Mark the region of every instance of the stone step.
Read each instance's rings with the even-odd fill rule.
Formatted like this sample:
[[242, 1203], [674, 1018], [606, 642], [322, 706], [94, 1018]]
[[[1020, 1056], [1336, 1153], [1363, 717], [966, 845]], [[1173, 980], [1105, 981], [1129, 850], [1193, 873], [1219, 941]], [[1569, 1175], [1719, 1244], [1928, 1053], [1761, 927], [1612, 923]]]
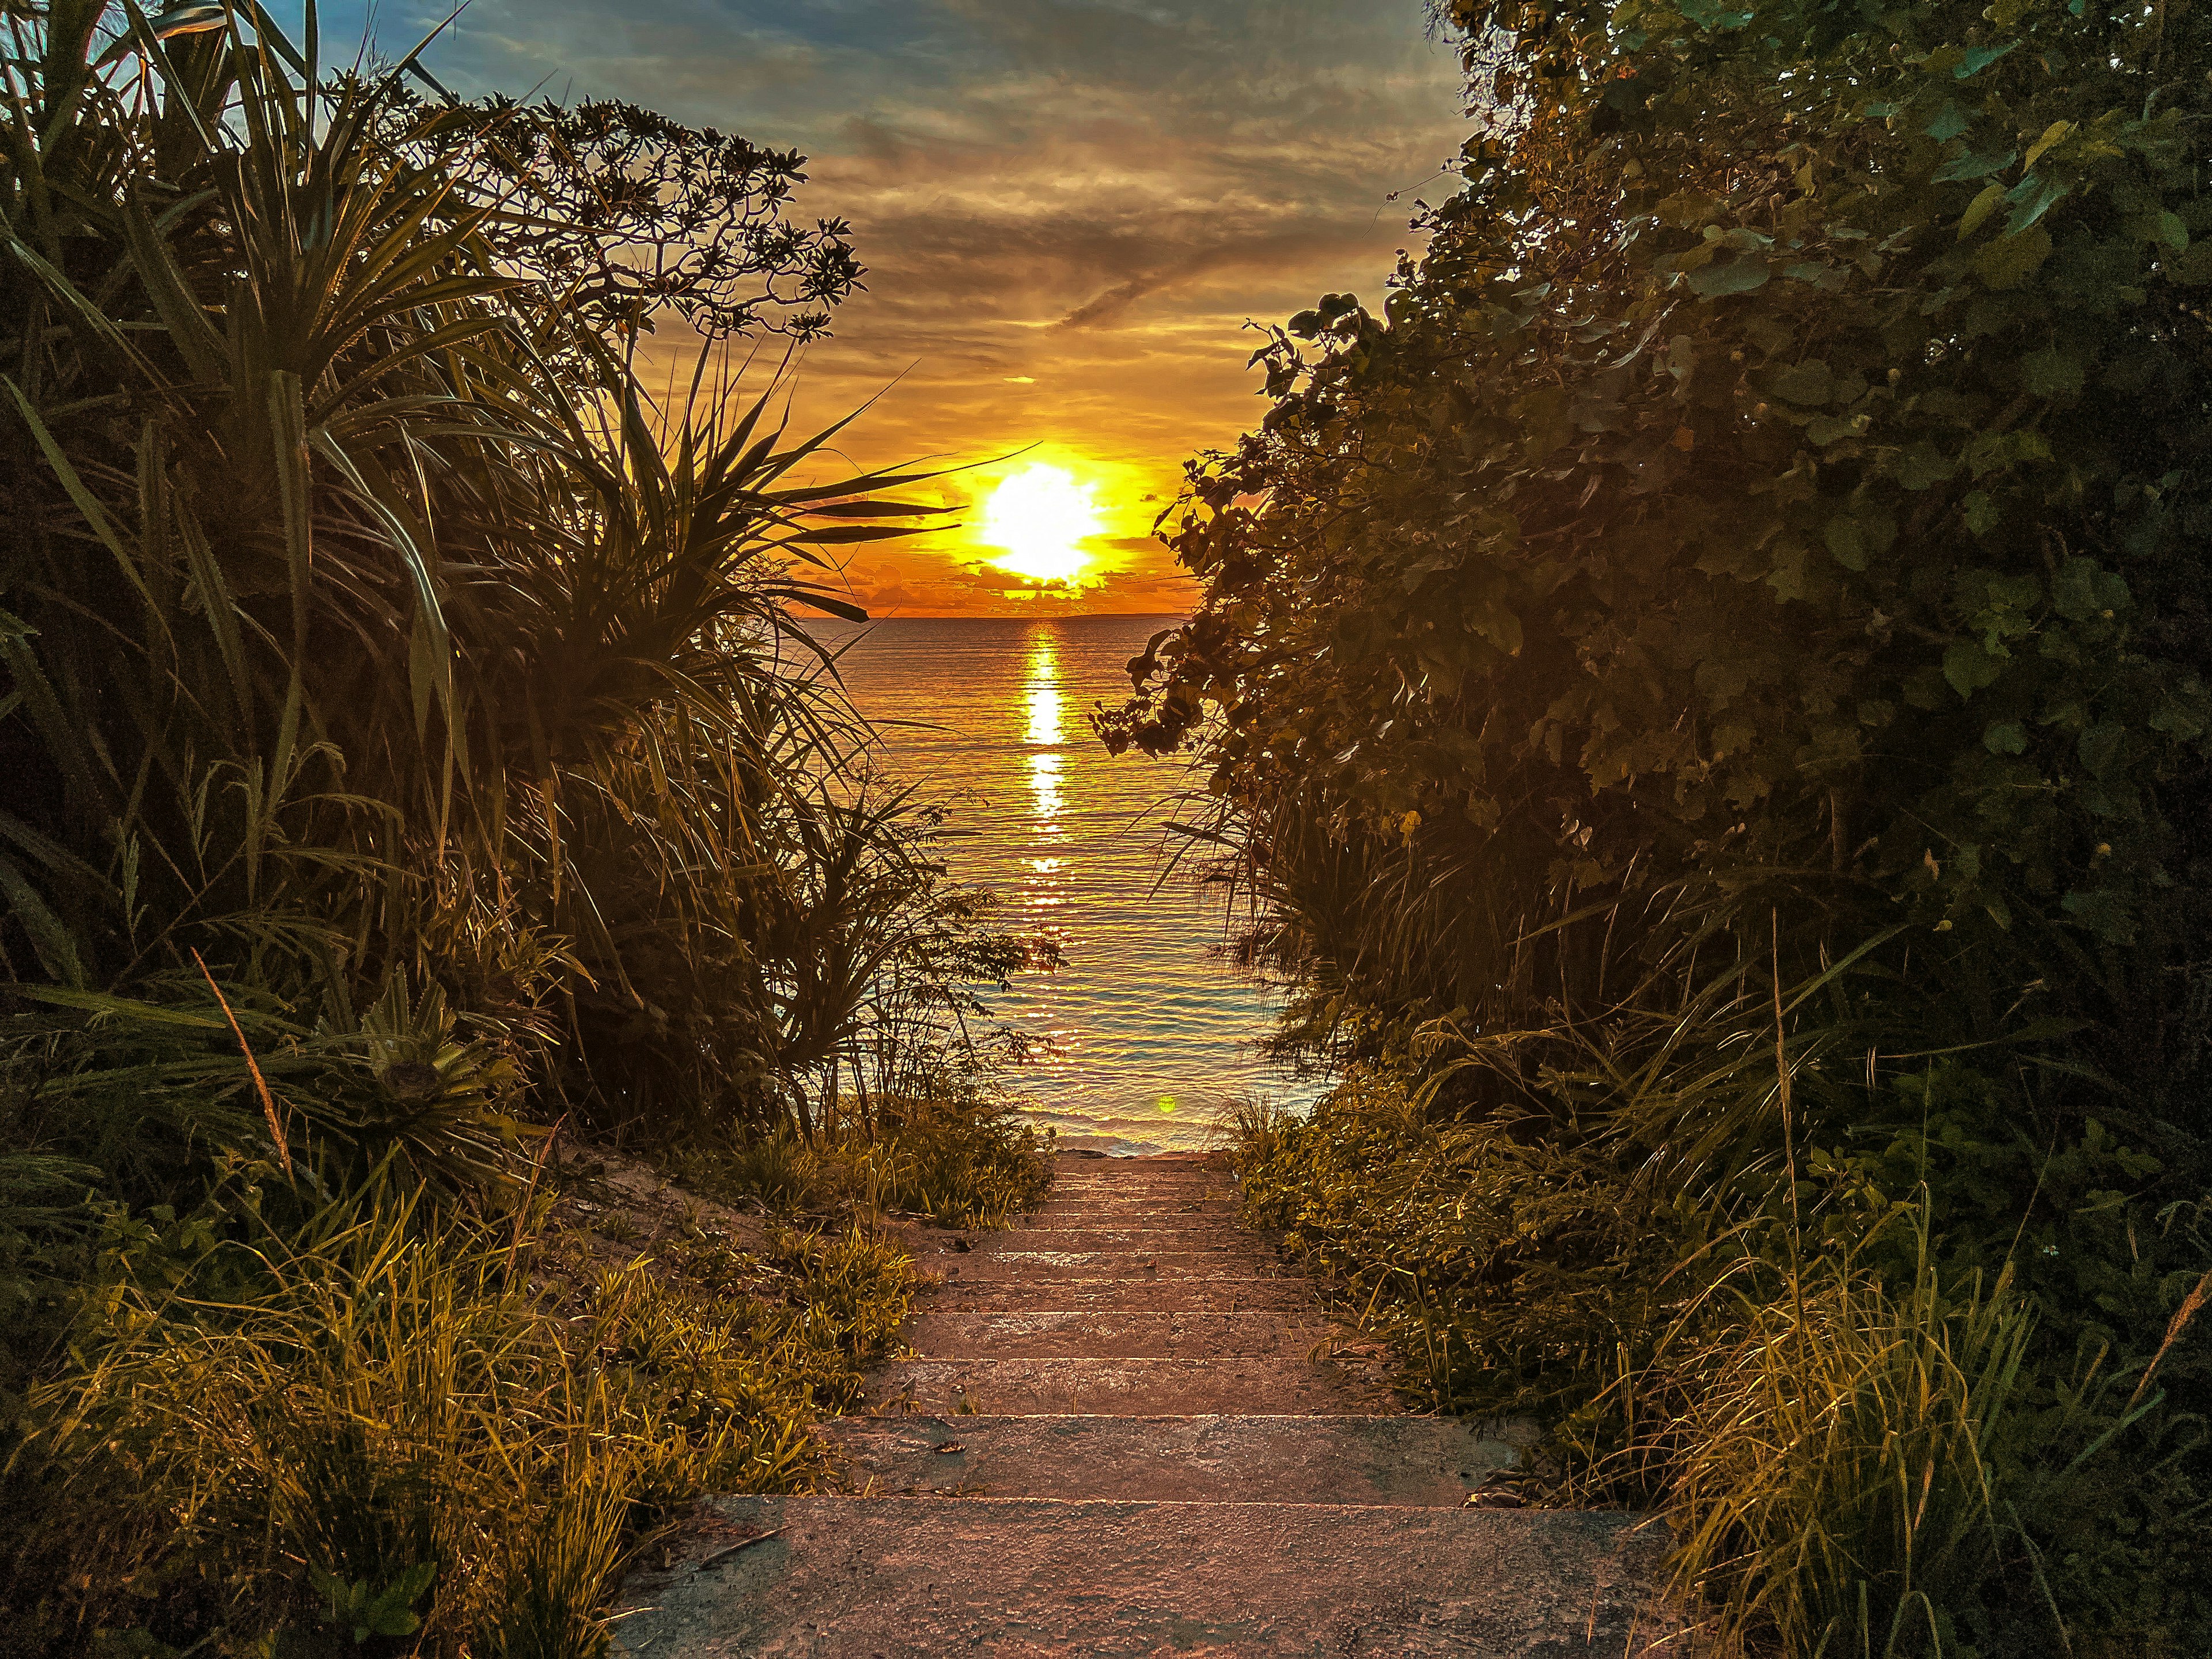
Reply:
[[1673, 1631], [1640, 1611], [1639, 1583], [1656, 1567], [1662, 1540], [1622, 1513], [981, 1498], [750, 1497], [712, 1499], [708, 1519], [684, 1540], [687, 1558], [669, 1571], [631, 1576], [613, 1627], [619, 1649], [645, 1659], [714, 1654], [770, 1659], [845, 1656], [911, 1659], [949, 1654], [1129, 1656], [1200, 1653], [1247, 1659], [1342, 1655], [1343, 1659], [1565, 1659], [1565, 1656], [1638, 1659]]
[[1302, 1358], [1330, 1338], [1330, 1330], [1316, 1317], [1286, 1310], [1233, 1312], [1057, 1310], [953, 1313], [931, 1307], [916, 1316], [906, 1332], [905, 1340], [924, 1358], [1037, 1358], [1082, 1354], [1115, 1358], [1204, 1358], [1212, 1356], [1281, 1355]]
[[1482, 1439], [1462, 1421], [1438, 1418], [1224, 1415], [1157, 1417], [1030, 1415], [836, 1419], [823, 1431], [847, 1462], [846, 1480], [870, 1493], [1229, 1502], [1273, 1502], [1455, 1509], [1492, 1472], [1514, 1466], [1516, 1449], [1503, 1441]]
[[1015, 1232], [1033, 1231], [1137, 1230], [1162, 1232], [1186, 1232], [1204, 1237], [1231, 1231], [1255, 1240], [1267, 1237], [1244, 1225], [1233, 1209], [1221, 1206], [1212, 1213], [1186, 1213], [1138, 1208], [1087, 1206], [1038, 1212], [1027, 1218]]
[[1146, 1275], [1140, 1283], [1085, 1276], [1033, 1282], [1024, 1279], [953, 1276], [927, 1293], [927, 1307], [933, 1312], [1008, 1312], [1037, 1310], [1195, 1311], [1311, 1310], [1316, 1306], [1311, 1289], [1303, 1279], [1229, 1272], [1212, 1278]]
[[1076, 1279], [1103, 1279], [1137, 1280], [1220, 1277], [1231, 1273], [1255, 1278], [1281, 1277], [1304, 1283], [1296, 1267], [1257, 1250], [1243, 1248], [1139, 1253], [1127, 1251], [1060, 1251], [1018, 1248], [1018, 1235], [1007, 1248], [987, 1252], [980, 1250], [949, 1258], [943, 1255], [924, 1258], [927, 1267], [945, 1275], [948, 1283], [1008, 1279], [1035, 1284]]
[[1190, 1206], [1146, 1206], [1142, 1203], [1050, 1203], [1021, 1219], [1024, 1228], [1244, 1228], [1233, 1203], [1194, 1203]]
[[1380, 1414], [1394, 1409], [1386, 1401], [1366, 1398], [1322, 1364], [1286, 1355], [1196, 1358], [1054, 1357], [1007, 1358], [948, 1358], [898, 1360], [883, 1368], [872, 1384], [887, 1410], [899, 1402], [926, 1414], [1065, 1414], [1152, 1416], [1199, 1414], [1332, 1415]]
[[1180, 1225], [1149, 1221], [1075, 1225], [1036, 1224], [1000, 1233], [979, 1236], [969, 1241], [969, 1250], [942, 1253], [993, 1255], [1012, 1250], [1046, 1250], [1065, 1252], [1111, 1252], [1148, 1256], [1164, 1250], [1234, 1250], [1270, 1259], [1276, 1253], [1256, 1234], [1226, 1221]]

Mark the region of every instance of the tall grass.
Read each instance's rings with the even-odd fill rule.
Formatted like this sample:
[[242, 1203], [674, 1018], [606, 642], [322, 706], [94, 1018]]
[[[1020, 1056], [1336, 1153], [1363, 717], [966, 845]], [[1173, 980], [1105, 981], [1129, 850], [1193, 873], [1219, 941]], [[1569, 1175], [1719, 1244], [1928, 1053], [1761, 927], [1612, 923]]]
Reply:
[[1775, 1283], [1714, 1285], [1677, 1318], [1646, 1372], [1626, 1387], [1647, 1396], [1638, 1413], [1668, 1451], [1663, 1508], [1678, 1534], [1674, 1583], [1730, 1644], [1772, 1643], [1786, 1652], [1857, 1656], [1960, 1652], [1977, 1633], [1961, 1620], [1999, 1576], [2008, 1554], [2024, 1559], [2024, 1582], [2051, 1613], [2047, 1638], [2063, 1648], [2065, 1631], [2008, 1484], [2028, 1439], [2027, 1352], [2033, 1318], [2003, 1279], [1949, 1295], [1927, 1249], [1925, 1205], [1910, 1218], [1919, 1231], [1919, 1268], [1901, 1296], [1849, 1261], [1803, 1261]]
[[563, 1273], [559, 1252], [514, 1251], [514, 1225], [421, 1214], [421, 1190], [386, 1182], [330, 1206], [303, 1228], [207, 1252], [176, 1285], [125, 1267], [80, 1347], [85, 1358], [32, 1390], [9, 1476], [59, 1536], [16, 1536], [16, 1571], [108, 1563], [77, 1595], [49, 1594], [43, 1636], [56, 1638], [55, 1605], [76, 1601], [79, 1618], [129, 1611], [169, 1629], [198, 1616], [234, 1631], [308, 1632], [378, 1614], [429, 1651], [595, 1652], [604, 1644], [603, 1612], [617, 1572], [641, 1541], [701, 1492], [805, 1490], [825, 1467], [809, 1425], [858, 1398], [861, 1366], [886, 1348], [906, 1311], [905, 1260], [865, 1238], [789, 1235], [775, 1261], [750, 1262], [710, 1249], [708, 1266], [754, 1284], [752, 1295], [686, 1282], [682, 1264], [641, 1259], [623, 1268]]
[[2101, 1129], [2070, 1153], [2026, 1139], [1993, 1149], [1978, 1137], [1995, 1100], [2033, 1098], [2034, 1040], [1939, 1048], [1881, 1006], [1892, 980], [1881, 936], [1790, 982], [1770, 911], [1761, 940], [1737, 913], [1736, 939], [1703, 916], [1664, 965], [1593, 1014], [1554, 1001], [1541, 1026], [1436, 1020], [1348, 1076], [1307, 1115], [1247, 1110], [1230, 1126], [1249, 1213], [1278, 1229], [1332, 1280], [1346, 1312], [1394, 1346], [1405, 1391], [1446, 1410], [1533, 1414], [1547, 1433], [1521, 1480], [1554, 1501], [1619, 1503], [1653, 1510], [1674, 1533], [1672, 1589], [1725, 1652], [1864, 1658], [2026, 1651], [2160, 1655], [2188, 1651], [2209, 1611], [2184, 1566], [2203, 1537], [2202, 1370], [2171, 1376], [2208, 1245], [2197, 1205], [2147, 1205], [2126, 1190], [2160, 1166]]
[[757, 1201], [772, 1210], [818, 1213], [837, 1212], [872, 1219], [896, 1211], [952, 1227], [1000, 1227], [1040, 1201], [1049, 1182], [1049, 1138], [990, 1098], [956, 1097], [896, 1100], [878, 1104], [871, 1136], [823, 1144], [787, 1132], [732, 1145], [695, 1144], [676, 1156], [675, 1165], [700, 1189]]

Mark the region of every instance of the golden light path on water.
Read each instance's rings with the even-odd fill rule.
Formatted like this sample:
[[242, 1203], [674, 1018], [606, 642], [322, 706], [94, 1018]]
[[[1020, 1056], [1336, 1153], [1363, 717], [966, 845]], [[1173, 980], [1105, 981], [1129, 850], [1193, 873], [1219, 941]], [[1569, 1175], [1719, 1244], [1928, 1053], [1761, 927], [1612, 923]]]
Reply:
[[885, 730], [884, 769], [951, 805], [947, 857], [955, 876], [994, 890], [1006, 926], [1053, 939], [1064, 954], [1058, 971], [1020, 975], [1007, 994], [984, 991], [994, 1015], [1031, 1039], [1034, 1059], [1014, 1079], [1066, 1145], [1127, 1151], [1203, 1145], [1215, 1106], [1248, 1091], [1302, 1102], [1316, 1089], [1263, 1065], [1250, 1045], [1270, 1024], [1273, 1000], [1219, 959], [1224, 918], [1186, 882], [1157, 888], [1165, 799], [1188, 781], [1179, 763], [1106, 755], [1084, 718], [1093, 705], [1127, 696], [1125, 665], [1169, 617], [1091, 617], [1066, 619], [911, 619], [817, 631], [831, 645], [861, 635], [840, 660], [848, 692], [865, 714], [900, 723]]

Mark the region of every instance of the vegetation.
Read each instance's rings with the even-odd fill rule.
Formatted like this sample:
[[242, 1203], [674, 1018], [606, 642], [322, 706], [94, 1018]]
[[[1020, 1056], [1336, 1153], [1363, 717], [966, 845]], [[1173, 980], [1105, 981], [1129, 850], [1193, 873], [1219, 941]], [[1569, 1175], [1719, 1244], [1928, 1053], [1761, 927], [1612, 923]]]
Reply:
[[1269, 338], [1269, 415], [1234, 451], [1196, 462], [1173, 545], [1206, 587], [1200, 612], [1132, 666], [1138, 697], [1101, 723], [1109, 745], [1194, 746], [1210, 769], [1212, 816], [1189, 824], [1255, 901], [1253, 944], [1302, 987], [1282, 1042], [1351, 1067], [1310, 1121], [1248, 1123], [1244, 1168], [1255, 1203], [1334, 1267], [1439, 1403], [1539, 1410], [1552, 1425], [1554, 1489], [1663, 1506], [1676, 1528], [1678, 1577], [1729, 1642], [1784, 1653], [2185, 1653], [2212, 1644], [2200, 1561], [2212, 1522], [2205, 1332], [2212, 1131], [2205, 1109], [2209, 591], [2203, 561], [2212, 201], [2200, 184], [2212, 38], [2194, 10], [2051, 3], [1502, 4], [1456, 5], [1484, 127], [1379, 313], [1336, 294]]
[[788, 1133], [679, 1152], [671, 1160], [690, 1185], [785, 1212], [904, 1212], [949, 1227], [1001, 1227], [1042, 1201], [1050, 1177], [1044, 1137], [994, 1099], [957, 1097], [918, 1102], [888, 1115], [871, 1139], [809, 1141]]
[[820, 1473], [805, 1424], [845, 1404], [904, 1308], [903, 1259], [869, 1234], [690, 1242], [617, 1267], [577, 1257], [546, 1209], [565, 1188], [553, 1137], [866, 1168], [866, 1200], [973, 1219], [1020, 1201], [1038, 1178], [1034, 1149], [990, 1111], [970, 985], [1003, 978], [1025, 954], [942, 869], [932, 815], [868, 770], [868, 737], [791, 607], [859, 617], [825, 586], [840, 548], [928, 523], [895, 475], [838, 476], [823, 434], [788, 433], [771, 388], [742, 392], [703, 352], [682, 401], [657, 404], [635, 365], [640, 337], [672, 310], [709, 337], [815, 333], [860, 275], [841, 224], [790, 216], [802, 160], [622, 107], [457, 103], [416, 66], [333, 74], [258, 9], [52, 0], [0, 19], [0, 1648], [28, 1653], [597, 1652], [612, 1573], [654, 1526], [703, 1486], [788, 1490]]

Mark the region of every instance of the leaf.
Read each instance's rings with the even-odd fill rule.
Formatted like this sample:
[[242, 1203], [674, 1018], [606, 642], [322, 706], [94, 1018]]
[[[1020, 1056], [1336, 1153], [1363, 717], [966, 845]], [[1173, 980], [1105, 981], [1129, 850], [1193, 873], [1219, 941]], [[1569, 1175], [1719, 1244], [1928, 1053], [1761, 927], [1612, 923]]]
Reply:
[[2053, 244], [2048, 232], [2039, 226], [2020, 235], [2008, 234], [1983, 246], [1974, 254], [1973, 264], [1977, 274], [1991, 289], [2002, 290], [2015, 288], [2034, 273], [2049, 256]]
[[1957, 239], [1963, 241], [1987, 220], [2006, 196], [2006, 186], [2000, 183], [1992, 183], [1978, 193], [1962, 216]]
[[2038, 398], [2070, 398], [2081, 392], [2084, 379], [2082, 364], [2057, 346], [2027, 354], [2020, 360], [2023, 388]]
[[2013, 187], [2005, 198], [2013, 207], [2007, 219], [2006, 236], [2016, 236], [2035, 224], [2048, 210], [2069, 193], [2069, 187], [2053, 178], [2032, 173]]
[[2185, 252], [2190, 245], [2190, 236], [2185, 224], [2179, 216], [2170, 210], [2161, 210], [2159, 216], [2159, 240], [2177, 252]]
[[1831, 519], [1824, 529], [1824, 539], [1830, 552], [1838, 564], [1851, 571], [1861, 572], [1866, 568], [1868, 559], [1867, 550], [1856, 521], [1849, 518]]
[[2073, 131], [2073, 123], [2063, 119], [2052, 122], [2027, 152], [2023, 166], [2032, 170], [2045, 154]]
[[1816, 407], [1826, 404], [1833, 394], [1835, 383], [1826, 361], [1813, 358], [1780, 369], [1769, 377], [1768, 386], [1772, 394], [1798, 405]]
[[1925, 135], [1940, 142], [1946, 142], [1960, 135], [1970, 126], [1972, 118], [1955, 100], [1947, 100], [1942, 110], [1923, 131]]
[[1961, 155], [1936, 170], [1931, 176], [1936, 182], [1960, 182], [1984, 177], [2009, 167], [2019, 154], [2016, 150], [2008, 149], [2002, 153], [1977, 154], [1971, 151]]
[[2027, 736], [2022, 724], [2015, 720], [1994, 723], [1986, 729], [1983, 740], [1984, 748], [1993, 754], [2017, 756], [2025, 752], [2027, 746]]
[[1962, 81], [1970, 78], [2014, 50], [2021, 42], [2016, 39], [1995, 47], [1976, 47], [1966, 49], [1951, 72], [1956, 80]]
[[1715, 260], [1690, 273], [1687, 281], [1692, 289], [1704, 298], [1711, 299], [1753, 291], [1765, 285], [1770, 280], [1771, 270], [1764, 259], [1738, 258], [1724, 262]]
[[2119, 756], [2127, 734], [2126, 727], [2122, 724], [2107, 722], [2093, 725], [2083, 731], [2078, 739], [2077, 749], [2084, 768], [2091, 776], [2101, 780], [2106, 776]]
[[[5, 896], [9, 911], [30, 941], [41, 968], [50, 975], [81, 988], [86, 979], [74, 937], [11, 860], [0, 854], [0, 896]], [[9, 987], [18, 994], [38, 996], [42, 991], [50, 992], [47, 1000], [58, 1000], [48, 988], [28, 986], [17, 982]]]
[[1995, 683], [2002, 675], [2004, 660], [2010, 655], [2000, 644], [1992, 651], [1978, 641], [1956, 641], [1946, 649], [1942, 662], [1943, 677], [1962, 700], [1970, 699], [1973, 693]]
[[226, 1022], [180, 1009], [151, 1004], [109, 994], [18, 982], [10, 986], [12, 994], [101, 1016], [132, 1019], [149, 1023], [218, 1030], [225, 1029]]
[[1957, 464], [1937, 451], [1930, 442], [1922, 439], [1893, 456], [1887, 469], [1904, 489], [1917, 491], [1925, 489], [1954, 476]]

